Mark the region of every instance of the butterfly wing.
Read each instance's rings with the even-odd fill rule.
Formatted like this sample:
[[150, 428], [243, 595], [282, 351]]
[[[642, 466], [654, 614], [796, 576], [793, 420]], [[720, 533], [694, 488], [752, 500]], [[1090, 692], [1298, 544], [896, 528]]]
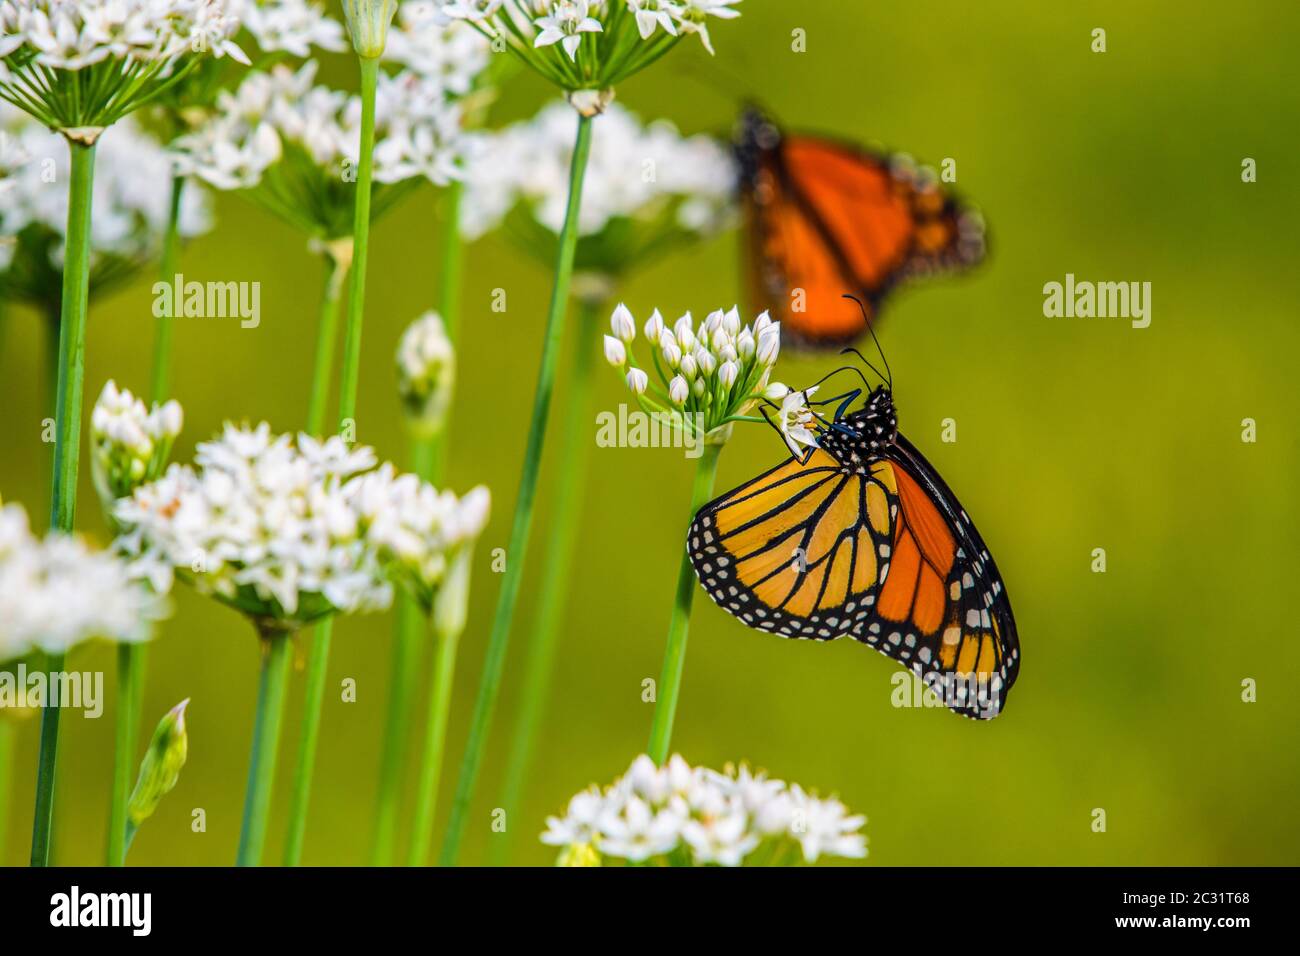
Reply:
[[717, 604], [750, 626], [789, 637], [829, 640], [844, 634], [852, 623], [866, 621], [877, 598], [881, 576], [880, 550], [890, 548], [891, 512], [898, 507], [888, 464], [881, 462], [881, 476], [849, 472], [824, 451], [816, 450], [803, 462], [793, 458], [699, 509], [688, 534], [688, 553], [702, 585]]
[[986, 719], [998, 714], [1019, 668], [1018, 638], [1010, 606], [993, 561], [961, 506], [919, 452], [900, 436], [889, 457], [873, 463], [866, 475], [845, 467], [824, 451], [816, 450], [803, 462], [793, 458], [699, 509], [688, 533], [688, 553], [702, 586], [718, 605], [749, 626], [787, 637], [829, 640], [848, 634], [914, 670], [959, 714]]
[[953, 711], [975, 718], [989, 718], [999, 714], [1019, 670], [1019, 641], [1011, 606], [995, 564], [973, 523], [945, 483], [913, 445], [899, 434], [890, 451], [889, 463], [900, 503], [888, 565], [872, 621], [853, 631], [855, 637], [908, 665], [933, 688]]
[[742, 152], [742, 204], [746, 213], [749, 246], [748, 269], [755, 298], [801, 343], [828, 348], [855, 340], [865, 329], [862, 312], [842, 297], [848, 291], [862, 299], [873, 322], [888, 292], [905, 276], [970, 266], [984, 257], [983, 223], [928, 175], [918, 172], [906, 161], [827, 139], [808, 136], [783, 137], [769, 126], [766, 138], [754, 133], [754, 142]]

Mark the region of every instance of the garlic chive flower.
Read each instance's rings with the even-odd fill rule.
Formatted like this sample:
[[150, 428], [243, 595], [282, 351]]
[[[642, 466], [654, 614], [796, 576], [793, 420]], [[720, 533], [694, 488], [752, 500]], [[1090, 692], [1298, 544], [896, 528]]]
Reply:
[[771, 778], [744, 765], [719, 772], [691, 766], [675, 754], [661, 769], [645, 754], [635, 759], [626, 774], [604, 789], [593, 786], [573, 796], [564, 815], [549, 817], [541, 842], [561, 848], [559, 865], [616, 865], [731, 866], [779, 863], [814, 863], [825, 857], [860, 859], [867, 855], [866, 838], [861, 832], [867, 818], [850, 814], [840, 800], [819, 798], [795, 784]]
[[92, 550], [81, 537], [53, 531], [42, 540], [31, 532], [26, 512], [15, 503], [0, 507], [0, 664], [39, 651], [60, 655], [83, 641], [98, 638], [122, 642], [137, 642], [149, 639], [155, 623], [167, 615], [167, 601], [137, 578], [129, 564], [110, 552]]
[[264, 422], [255, 428], [228, 424], [219, 438], [198, 445], [194, 466], [173, 463], [160, 478], [138, 488], [115, 506], [115, 517], [125, 530], [117, 546], [155, 571], [165, 584], [174, 575], [248, 616], [263, 634], [290, 631], [335, 612], [351, 613], [386, 608], [392, 594], [352, 503], [356, 477], [376, 466], [374, 451], [362, 445], [351, 449], [338, 435], [321, 442], [306, 435], [275, 435]]
[[436, 0], [405, 0], [400, 5], [397, 16], [397, 29], [390, 30], [384, 61], [395, 63], [421, 76], [435, 81], [447, 97], [454, 98], [467, 96], [477, 86], [491, 59], [490, 45], [486, 37], [463, 20], [449, 20], [440, 14]]
[[[252, 71], [235, 91], [219, 94], [215, 115], [205, 124], [172, 144], [179, 173], [195, 176], [217, 189], [238, 191], [313, 238], [326, 243], [350, 237], [353, 231], [355, 178], [359, 157], [360, 99], [315, 84], [316, 63], [309, 61], [296, 71], [279, 64], [268, 72]], [[380, 74], [376, 96], [376, 135], [372, 219], [385, 214], [423, 178], [441, 186], [459, 175], [461, 140], [459, 107], [444, 98], [436, 82], [406, 71], [393, 77]]]
[[810, 448], [818, 447], [817, 437], [813, 429], [816, 425], [816, 418], [808, 406], [808, 398], [817, 391], [818, 386], [814, 386], [802, 391], [791, 391], [783, 394], [777, 416], [778, 430], [793, 455], [802, 459]]
[[401, 336], [397, 352], [398, 391], [409, 424], [420, 435], [433, 435], [440, 431], [445, 421], [454, 390], [456, 360], [454, 348], [439, 314], [430, 310], [412, 323]]
[[440, 11], [445, 18], [466, 20], [569, 94], [572, 105], [589, 116], [600, 112], [608, 105], [614, 86], [655, 62], [689, 33], [698, 33], [708, 52], [713, 52], [707, 26], [709, 16], [726, 19], [740, 15], [733, 7], [737, 0], [504, 0], [441, 0]]
[[[467, 563], [475, 542], [487, 524], [491, 499], [487, 487], [478, 486], [460, 498], [448, 491], [439, 491], [413, 474], [398, 475], [388, 464], [359, 478], [349, 490], [350, 504], [388, 576], [411, 595], [427, 614], [450, 614], [455, 620], [442, 622], [446, 632], [458, 633], [463, 624], [468, 591]], [[446, 588], [454, 588], [455, 594], [443, 594]]]
[[[750, 413], [776, 383], [771, 382], [771, 371], [779, 350], [779, 323], [772, 322], [765, 311], [751, 326], [742, 326], [738, 309], [711, 312], [697, 327], [689, 311], [668, 328], [657, 311], [646, 321], [644, 330], [649, 340], [651, 372], [642, 368], [634, 353], [635, 322], [626, 343], [618, 334], [627, 332], [631, 315], [621, 303], [610, 320], [614, 335], [604, 336], [605, 359], [615, 368], [627, 367], [626, 382], [646, 412], [665, 415], [685, 432], [718, 444], [726, 442], [734, 421], [753, 420]], [[754, 349], [745, 344], [754, 338], [761, 344]]]
[[[15, 107], [0, 101], [0, 272], [0, 298], [26, 303], [57, 318], [60, 304], [68, 201], [69, 156], [63, 139]], [[91, 222], [90, 287], [92, 295], [101, 295], [126, 282], [159, 254], [160, 239], [169, 216], [172, 161], [167, 152], [130, 117], [106, 131], [98, 143], [93, 191], [94, 215]], [[187, 190], [180, 209], [179, 232], [185, 239], [199, 235], [212, 228], [209, 197], [201, 190]]]
[[239, 24], [224, 0], [95, 0], [0, 0], [0, 98], [22, 109], [47, 126], [83, 143], [94, 143], [103, 130], [164, 91], [205, 58], [227, 56], [247, 64], [247, 58], [233, 40]]
[[[735, 222], [736, 168], [731, 153], [708, 135], [684, 136], [667, 120], [645, 124], [633, 113], [614, 104], [594, 127], [579, 216], [575, 268], [578, 273], [616, 280], [628, 272], [725, 229]], [[569, 171], [578, 117], [558, 101], [542, 109], [534, 118], [491, 133], [477, 133], [468, 138], [461, 232], [471, 240], [501, 226], [520, 247], [548, 264], [554, 260], [567, 203]]]
[[181, 406], [174, 400], [148, 408], [128, 390], [119, 390], [111, 379], [105, 385], [92, 411], [90, 443], [93, 480], [105, 511], [111, 516], [117, 501], [128, 496], [143, 483], [156, 479], [165, 467], [174, 441], [182, 428], [183, 418]]

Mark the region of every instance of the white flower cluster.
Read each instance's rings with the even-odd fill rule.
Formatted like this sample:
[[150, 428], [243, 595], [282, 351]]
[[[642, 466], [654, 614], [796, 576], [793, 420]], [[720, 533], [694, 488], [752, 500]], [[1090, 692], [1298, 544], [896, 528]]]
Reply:
[[332, 52], [342, 52], [347, 46], [342, 25], [326, 15], [322, 7], [307, 0], [226, 0], [228, 8], [243, 29], [252, 36], [258, 48], [265, 53], [286, 53], [294, 57], [306, 58], [312, 54], [312, 47]]
[[439, 491], [413, 474], [397, 474], [390, 464], [358, 478], [352, 498], [354, 509], [365, 527], [368, 540], [375, 549], [389, 576], [404, 586], [427, 611], [432, 611], [436, 596], [447, 578], [456, 557], [470, 550], [487, 523], [490, 507], [490, 494], [485, 486], [477, 486], [461, 498], [448, 491]]
[[430, 310], [411, 323], [400, 339], [396, 357], [399, 395], [410, 420], [415, 424], [436, 431], [444, 421], [453, 394], [456, 362], [455, 352], [440, 315]]
[[489, 63], [491, 54], [489, 41], [483, 34], [461, 21], [448, 21], [439, 14], [435, 0], [407, 0], [400, 5], [397, 16], [399, 29], [390, 32], [384, 58], [438, 83], [447, 96], [458, 97], [467, 95]]
[[867, 818], [851, 814], [839, 800], [818, 798], [797, 786], [753, 772], [744, 766], [719, 772], [702, 767], [694, 768], [676, 754], [660, 769], [644, 754], [634, 760], [627, 774], [602, 790], [594, 786], [573, 796], [563, 817], [549, 817], [542, 843], [566, 848], [567, 858], [598, 864], [608, 861], [693, 866], [780, 862], [793, 855], [810, 864], [825, 856], [858, 859], [867, 856], [866, 837], [860, 832]]
[[128, 564], [108, 553], [91, 550], [78, 536], [52, 532], [43, 540], [32, 534], [25, 511], [15, 503], [0, 508], [0, 664], [38, 650], [61, 654], [84, 640], [99, 638], [131, 642], [149, 639], [153, 624], [166, 614], [166, 601], [134, 578]]
[[[708, 135], [682, 136], [670, 122], [658, 121], [645, 125], [630, 111], [613, 104], [593, 128], [591, 150], [583, 185], [578, 231], [584, 236], [597, 236], [614, 222], [626, 220], [648, 233], [637, 246], [655, 246], [665, 233], [677, 231], [690, 235], [708, 234], [730, 221], [738, 174], [730, 152]], [[569, 173], [578, 118], [566, 104], [556, 102], [541, 110], [532, 120], [514, 124], [494, 133], [475, 134], [467, 169], [462, 231], [472, 239], [496, 227], [511, 209], [522, 204], [545, 229], [558, 234], [562, 228], [568, 196]]]
[[109, 380], [105, 385], [92, 411], [90, 437], [93, 480], [105, 509], [111, 513], [118, 499], [128, 496], [141, 484], [157, 477], [165, 466], [172, 444], [182, 429], [183, 415], [181, 405], [174, 400], [148, 408], [127, 389], [119, 390], [114, 381]]
[[232, 38], [240, 26], [225, 0], [5, 0], [0, 0], [0, 57], [8, 57], [26, 48], [38, 66], [74, 72], [107, 61], [168, 62], [190, 53], [208, 52], [217, 57], [228, 55], [241, 62], [249, 62]]
[[636, 322], [627, 307], [620, 302], [611, 316], [611, 334], [604, 336], [605, 358], [614, 368], [626, 369], [625, 384], [650, 411], [663, 412], [671, 410], [681, 413], [686, 427], [702, 428], [705, 434], [721, 429], [753, 408], [761, 400], [781, 400], [790, 390], [783, 384], [769, 380], [780, 349], [780, 326], [763, 311], [751, 326], [743, 325], [737, 308], [713, 311], [696, 327], [689, 311], [668, 326], [657, 308], [644, 324], [643, 332], [655, 354], [652, 364], [659, 383], [653, 386], [646, 371], [638, 365], [630, 347], [637, 336]]
[[391, 602], [391, 590], [367, 541], [353, 501], [359, 475], [377, 464], [369, 447], [350, 449], [339, 436], [320, 442], [308, 436], [273, 435], [266, 423], [252, 428], [228, 424], [219, 439], [198, 445], [195, 467], [172, 464], [159, 480], [144, 485], [118, 503], [114, 514], [126, 531], [120, 543], [122, 550], [138, 558], [165, 583], [172, 572], [266, 625], [290, 629], [338, 610], [346, 613], [384, 608]]
[[[109, 259], [138, 265], [154, 255], [169, 217], [172, 160], [162, 147], [129, 117], [109, 128], [99, 140], [93, 188], [94, 214], [91, 225], [92, 269]], [[29, 245], [51, 259], [42, 265], [61, 273], [68, 200], [68, 148], [63, 139], [15, 108], [0, 102], [0, 188], [5, 194], [0, 210], [0, 232], [12, 238], [29, 229], [42, 235]], [[179, 226], [182, 237], [198, 236], [211, 228], [210, 202], [202, 190], [190, 189], [183, 196]], [[7, 267], [16, 244], [0, 243], [0, 271]], [[45, 242], [47, 235], [57, 241]]]
[[[489, 37], [500, 39], [548, 78], [568, 90], [604, 90], [652, 63], [685, 34], [697, 33], [708, 52], [714, 53], [707, 25], [708, 17], [731, 19], [740, 16], [735, 7], [741, 0], [440, 0], [440, 13], [446, 18], [470, 21]], [[555, 56], [542, 55], [554, 49]]]
[[[252, 71], [235, 91], [218, 95], [216, 113], [209, 122], [174, 143], [178, 169], [223, 190], [255, 188], [269, 168], [287, 156], [304, 156], [331, 181], [342, 184], [346, 172], [355, 168], [359, 158], [361, 104], [358, 98], [314, 84], [317, 64], [310, 60], [295, 71], [281, 64], [268, 72]], [[393, 77], [381, 76], [376, 95], [376, 136], [374, 178], [378, 183], [392, 183], [422, 175], [441, 185], [457, 173], [460, 126], [458, 109], [443, 97], [434, 83], [409, 72]]]

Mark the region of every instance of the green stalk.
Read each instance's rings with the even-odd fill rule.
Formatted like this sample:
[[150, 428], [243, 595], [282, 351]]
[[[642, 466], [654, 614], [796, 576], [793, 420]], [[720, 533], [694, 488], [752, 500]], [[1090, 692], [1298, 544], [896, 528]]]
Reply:
[[359, 57], [361, 84], [362, 114], [360, 136], [360, 148], [354, 212], [354, 254], [345, 337], [345, 347], [340, 382], [340, 429], [354, 417], [358, 391], [361, 339], [365, 296], [375, 125], [375, 103], [378, 67], [378, 59]]
[[[71, 167], [67, 229], [61, 304], [59, 366], [51, 526], [62, 531], [71, 531], [74, 522], [80, 445], [86, 321], [88, 298], [91, 210], [95, 147], [70, 141]], [[54, 803], [60, 708], [46, 704], [42, 714], [31, 858], [31, 866], [48, 866]], [[63, 670], [64, 654], [48, 655], [47, 663], [49, 671]]]
[[[569, 582], [585, 493], [592, 437], [586, 427], [592, 402], [594, 362], [598, 316], [606, 310], [604, 305], [584, 301], [580, 306], [570, 389], [561, 415], [563, 443], [559, 458], [566, 472], [555, 495], [552, 524], [543, 559], [543, 574], [535, 627], [525, 662], [522, 695], [514, 726], [499, 806], [505, 809], [507, 820], [513, 819], [518, 808], [549, 694], [557, 638], [567, 602]], [[493, 862], [499, 865], [508, 857], [510, 828], [506, 837], [493, 840]]]
[[459, 632], [445, 631], [435, 625], [433, 629], [436, 650], [433, 677], [426, 720], [426, 733], [418, 784], [416, 809], [408, 863], [412, 867], [424, 865], [431, 848], [436, 806], [440, 781], [453, 682]]
[[[379, 59], [358, 56], [362, 107], [359, 158], [354, 210], [353, 259], [343, 358], [340, 381], [339, 414], [341, 432], [354, 421], [359, 381], [361, 337], [365, 295], [375, 128], [375, 102]], [[305, 696], [301, 743], [295, 776], [293, 805], [290, 813], [289, 838], [286, 848], [286, 862], [293, 866], [300, 853], [316, 753], [333, 623], [327, 618], [317, 625], [313, 641]]]
[[239, 867], [260, 865], [266, 833], [277, 759], [291, 649], [291, 636], [286, 632], [260, 631], [262, 659], [256, 714], [240, 840], [236, 862]]
[[[392, 866], [406, 739], [421, 643], [426, 627], [426, 620], [417, 603], [403, 593], [398, 599], [389, 699], [381, 757], [375, 840], [371, 863], [376, 866]], [[463, 188], [458, 180], [447, 186], [439, 239], [440, 258], [438, 308], [448, 338], [454, 343], [458, 339], [460, 288], [462, 273], [462, 245], [459, 233], [459, 214]], [[411, 441], [412, 468], [415, 474], [436, 486], [441, 484], [445, 464], [449, 421], [444, 421], [433, 436], [413, 435]]]
[[[295, 766], [284, 858], [284, 866], [297, 866], [301, 858], [326, 685], [333, 621], [331, 616], [317, 624], [313, 637], [304, 696], [304, 710], [297, 761]], [[328, 401], [342, 283], [347, 268], [337, 253], [326, 253], [326, 274], [319, 319], [317, 343], [307, 419], [307, 433], [319, 436], [323, 429]]]
[[467, 815], [486, 745], [504, 666], [512, 620], [518, 596], [533, 517], [536, 488], [573, 267], [583, 180], [590, 150], [592, 117], [580, 116], [571, 166], [566, 216], [560, 235], [555, 281], [549, 310], [529, 434], [508, 547], [508, 562], [498, 602], [446, 836], [440, 859], [442, 865], [454, 865], [463, 834]]
[[[672, 732], [684, 667], [690, 616], [696, 586], [695, 573], [684, 547], [677, 585], [675, 605], [672, 613], [661, 674], [657, 688], [657, 697], [647, 752], [656, 764], [663, 764], [669, 756]], [[718, 460], [722, 445], [706, 443], [696, 466], [689, 519], [712, 498]]]
[[[143, 673], [148, 646], [142, 643], [125, 643], [118, 647], [118, 706], [116, 714], [114, 766], [108, 834], [107, 866], [123, 867], [129, 844], [127, 815], [133, 758], [136, 751], [143, 689]], [[154, 403], [164, 403], [169, 396], [173, 325], [174, 317], [166, 314], [156, 320], [150, 400]], [[162, 242], [159, 273], [161, 280], [170, 283], [176, 274], [180, 243], [179, 220], [185, 179], [175, 175], [171, 184], [169, 215]]]
[[12, 772], [15, 730], [13, 720], [0, 714], [0, 867], [4, 866], [7, 843], [8, 826], [13, 776]]
[[124, 866], [126, 853], [127, 806], [129, 797], [131, 757], [134, 753], [138, 729], [140, 692], [142, 684], [140, 671], [143, 661], [132, 651], [139, 645], [125, 643], [118, 645], [118, 705], [117, 709], [114, 766], [107, 849], [107, 865], [111, 867]]
[[[391, 866], [393, 862], [397, 818], [405, 750], [421, 642], [427, 623], [426, 617], [415, 600], [405, 593], [399, 596], [387, 713], [381, 755], [379, 791], [376, 815], [376, 831], [371, 863], [375, 866]], [[413, 471], [423, 479], [432, 481], [436, 438], [413, 436], [411, 449]]]
[[319, 436], [323, 430], [326, 417], [337, 335], [339, 309], [343, 285], [348, 271], [348, 265], [341, 252], [328, 251], [324, 256], [326, 273], [319, 314], [317, 339], [310, 396], [307, 417], [307, 432]]

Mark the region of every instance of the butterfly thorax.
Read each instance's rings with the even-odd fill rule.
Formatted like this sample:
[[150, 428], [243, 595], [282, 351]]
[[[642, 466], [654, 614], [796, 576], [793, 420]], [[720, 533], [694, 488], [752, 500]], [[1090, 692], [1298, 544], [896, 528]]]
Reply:
[[863, 407], [839, 419], [818, 436], [818, 444], [848, 470], [866, 474], [872, 464], [883, 457], [887, 448], [895, 441], [897, 434], [897, 416], [889, 388], [879, 387], [871, 393]]

